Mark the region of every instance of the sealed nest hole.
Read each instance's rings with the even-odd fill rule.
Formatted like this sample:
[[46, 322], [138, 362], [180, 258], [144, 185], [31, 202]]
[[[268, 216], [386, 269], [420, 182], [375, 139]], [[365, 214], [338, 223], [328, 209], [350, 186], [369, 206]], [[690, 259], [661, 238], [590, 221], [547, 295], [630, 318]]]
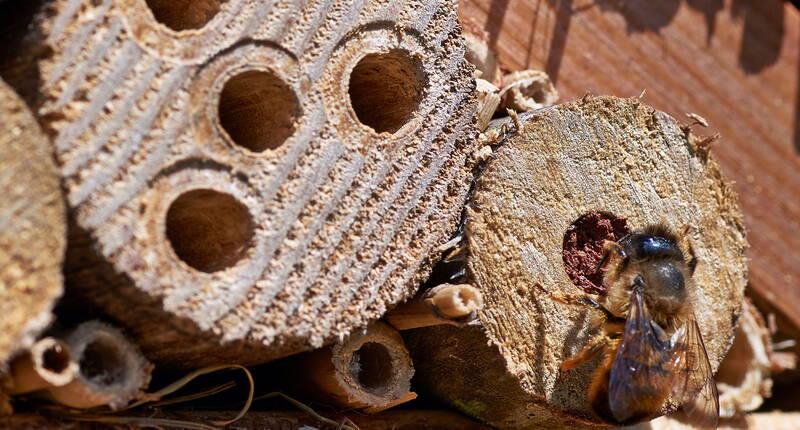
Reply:
[[583, 291], [590, 294], [606, 294], [606, 289], [602, 281], [602, 273], [598, 269], [604, 255], [603, 244], [604, 240], [617, 241], [630, 232], [626, 224], [626, 220], [607, 213], [592, 211], [580, 217], [568, 227], [564, 235], [562, 255], [565, 270], [572, 283]]
[[227, 0], [146, 0], [146, 4], [150, 9], [154, 17], [157, 21], [173, 30], [179, 31], [203, 28], [220, 10], [221, 6]]

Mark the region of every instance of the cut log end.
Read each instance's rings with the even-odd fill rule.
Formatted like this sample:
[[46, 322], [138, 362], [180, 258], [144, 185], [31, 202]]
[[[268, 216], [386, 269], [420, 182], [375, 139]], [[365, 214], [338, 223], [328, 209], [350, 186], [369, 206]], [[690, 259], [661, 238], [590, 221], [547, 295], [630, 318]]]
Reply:
[[43, 125], [52, 138], [73, 223], [64, 271], [70, 295], [124, 328], [161, 367], [180, 368], [226, 363], [257, 364], [328, 344], [384, 314], [386, 309], [411, 297], [437, 258], [435, 248], [453, 234], [466, 198], [474, 162], [476, 96], [453, 1], [438, 0], [420, 9], [415, 3], [399, 1], [343, 4], [333, 14], [324, 3], [290, 2], [285, 5], [255, 0], [121, 0], [110, 2], [53, 1], [37, 16], [22, 49], [49, 55], [25, 56], [26, 69], [41, 71], [35, 90]]
[[2, 199], [0, 206], [0, 316], [0, 369], [15, 352], [28, 349], [51, 321], [51, 311], [63, 288], [61, 269], [65, 244], [65, 216], [57, 169], [53, 159], [52, 148], [29, 109], [10, 87], [0, 80], [0, 172], [0, 195]]
[[676, 120], [633, 99], [596, 97], [519, 115], [520, 126], [500, 135], [503, 143], [476, 182], [474, 196], [467, 213], [466, 234], [469, 246], [468, 266], [472, 281], [484, 295], [485, 307], [478, 315], [483, 328], [430, 327], [405, 333], [417, 370], [416, 381], [428, 391], [474, 417], [501, 428], [558, 428], [567, 425], [608, 425], [595, 414], [586, 396], [597, 360], [567, 372], [559, 371], [560, 364], [583, 348], [589, 337], [589, 310], [551, 300], [552, 293], [579, 294], [583, 291], [602, 292], [602, 285], [586, 277], [596, 270], [598, 245], [604, 240], [613, 240], [630, 230], [661, 222], [684, 234], [679, 244], [685, 255], [698, 261], [693, 277], [696, 303], [694, 309], [713, 369], [717, 367], [731, 344], [746, 282], [746, 243], [738, 201], [713, 160], [696, 150]]

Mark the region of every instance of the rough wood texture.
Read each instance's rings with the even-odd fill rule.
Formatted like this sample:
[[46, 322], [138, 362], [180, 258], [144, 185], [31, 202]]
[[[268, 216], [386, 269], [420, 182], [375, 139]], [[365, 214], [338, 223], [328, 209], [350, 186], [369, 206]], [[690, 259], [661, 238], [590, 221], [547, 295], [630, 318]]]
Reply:
[[6, 83], [0, 80], [0, 172], [0, 316], [0, 370], [4, 368], [5, 361], [18, 350], [32, 346], [36, 336], [51, 322], [51, 311], [63, 288], [61, 269], [66, 239], [66, 227], [63, 201], [51, 148], [33, 116], [23, 102]]
[[723, 137], [715, 157], [740, 198], [750, 244], [750, 294], [759, 297], [758, 305], [769, 304], [779, 315], [779, 326], [793, 337], [800, 337], [800, 255], [800, 235], [786, 233], [800, 229], [800, 157], [800, 14], [792, 2], [777, 0], [751, 1], [692, 0], [688, 1], [542, 0], [520, 1], [498, 0], [462, 0], [458, 14], [489, 33], [489, 45], [496, 50], [500, 64], [510, 70], [539, 69], [549, 73], [563, 100], [573, 100], [589, 93], [636, 96], [646, 89], [645, 102], [682, 120], [686, 112], [697, 112], [711, 124], [709, 134], [719, 132]]
[[477, 181], [467, 215], [468, 267], [474, 283], [484, 294], [485, 306], [479, 317], [482, 327], [455, 329], [441, 326], [410, 331], [407, 340], [417, 371], [418, 385], [472, 416], [500, 428], [558, 428], [581, 423], [602, 424], [585, 398], [592, 372], [598, 361], [563, 374], [558, 365], [582, 348], [588, 338], [589, 313], [584, 308], [560, 304], [544, 293], [580, 293], [566, 274], [562, 252], [566, 231], [577, 219], [590, 211], [605, 212], [626, 220], [628, 228], [636, 229], [661, 221], [686, 234], [680, 246], [698, 261], [695, 274], [695, 311], [714, 370], [731, 344], [746, 282], [745, 237], [736, 198], [714, 162], [672, 118], [633, 99], [601, 97], [566, 104], [520, 116], [521, 130], [513, 129]]
[[[41, 82], [30, 96], [54, 141], [74, 221], [66, 271], [71, 291], [102, 308], [108, 318], [126, 326], [149, 357], [161, 364], [182, 367], [224, 362], [258, 363], [330, 342], [380, 316], [389, 306], [412, 295], [436, 257], [433, 250], [454, 231], [469, 184], [476, 104], [470, 66], [466, 61], [453, 1], [337, 1], [329, 2], [240, 0], [189, 2], [126, 0], [55, 0], [39, 18], [32, 34], [42, 34], [22, 49], [48, 53], [32, 60]], [[23, 65], [16, 64], [4, 73], [19, 78], [18, 87], [27, 89]]]

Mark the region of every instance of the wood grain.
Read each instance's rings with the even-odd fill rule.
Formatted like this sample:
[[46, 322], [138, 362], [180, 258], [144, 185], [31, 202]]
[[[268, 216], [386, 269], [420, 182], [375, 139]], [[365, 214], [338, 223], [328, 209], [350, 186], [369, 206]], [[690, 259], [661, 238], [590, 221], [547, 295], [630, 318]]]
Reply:
[[792, 232], [800, 230], [800, 13], [791, 3], [777, 0], [756, 1], [732, 0], [672, 0], [655, 2], [568, 0], [462, 0], [459, 15], [486, 30], [502, 66], [508, 70], [539, 69], [549, 73], [564, 101], [589, 93], [636, 96], [646, 89], [645, 102], [684, 121], [686, 112], [695, 112], [706, 118], [712, 127], [707, 132], [723, 135], [712, 151], [739, 194], [750, 243], [750, 292], [779, 312], [795, 336], [800, 335], [800, 237]]
[[388, 307], [412, 295], [437, 256], [436, 249], [455, 229], [469, 184], [476, 104], [470, 65], [465, 61], [454, 1], [256, 1], [57, 0], [48, 3], [29, 32], [19, 55], [4, 71], [21, 88], [35, 88], [27, 96], [53, 140], [72, 216], [66, 272], [70, 293], [102, 309], [105, 317], [126, 326], [152, 360], [179, 367], [225, 362], [258, 363], [323, 345], [381, 316]]
[[38, 335], [51, 323], [53, 306], [64, 290], [61, 268], [66, 240], [66, 224], [63, 198], [59, 187], [58, 174], [51, 147], [31, 112], [17, 94], [4, 81], [0, 80], [0, 170], [0, 370], [13, 354], [31, 346]]
[[[678, 243], [687, 259], [697, 258], [698, 264], [687, 285], [687, 305], [699, 326], [712, 368], [716, 369], [730, 347], [742, 305], [747, 273], [745, 252], [747, 248], [741, 214], [735, 194], [720, 173], [717, 164], [673, 118], [636, 100], [604, 96], [585, 99], [519, 115], [519, 129], [509, 121], [510, 130], [502, 136], [501, 145], [476, 181], [473, 196], [467, 208], [466, 233], [470, 282], [481, 290], [486, 305], [477, 315], [482, 326], [457, 329], [441, 326], [404, 332], [416, 369], [416, 384], [469, 415], [498, 428], [561, 428], [588, 425], [609, 425], [593, 412], [587, 394], [597, 360], [565, 373], [559, 369], [564, 361], [581, 350], [591, 337], [594, 310], [557, 301], [550, 294], [581, 294], [565, 270], [565, 236], [571, 225], [588, 213], [599, 212], [624, 220], [631, 231], [662, 222], [683, 234]], [[665, 404], [661, 413], [674, 409], [676, 405]]]

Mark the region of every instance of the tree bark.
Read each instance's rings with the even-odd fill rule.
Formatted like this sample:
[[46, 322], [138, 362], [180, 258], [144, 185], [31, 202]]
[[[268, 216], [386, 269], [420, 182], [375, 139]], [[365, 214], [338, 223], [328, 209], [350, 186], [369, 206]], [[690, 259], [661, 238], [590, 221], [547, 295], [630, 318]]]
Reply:
[[[167, 367], [191, 367], [228, 362], [249, 364], [267, 361], [331, 342], [379, 317], [392, 305], [412, 296], [436, 258], [435, 248], [452, 234], [464, 203], [470, 179], [476, 105], [471, 67], [466, 61], [453, 1], [275, 2], [244, 0], [190, 2], [55, 0], [40, 15], [27, 51], [48, 53], [31, 59], [36, 66], [14, 70], [37, 70], [40, 82], [30, 97], [53, 139], [73, 218], [66, 272], [70, 292], [102, 310], [106, 318], [126, 326], [149, 358]], [[27, 74], [6, 70], [24, 89]]]
[[0, 80], [0, 184], [0, 303], [0, 370], [14, 353], [31, 346], [40, 332], [45, 329], [52, 319], [51, 311], [57, 298], [61, 296], [63, 288], [61, 265], [64, 257], [65, 235], [65, 222], [64, 205], [51, 149], [44, 134], [26, 105], [6, 83]]
[[452, 328], [444, 325], [404, 332], [415, 365], [417, 385], [472, 416], [499, 428], [560, 428], [566, 426], [608, 426], [593, 412], [586, 395], [596, 361], [568, 372], [559, 372], [559, 365], [582, 348], [588, 339], [589, 310], [553, 301], [551, 293], [581, 293], [565, 271], [567, 232], [579, 217], [594, 211], [622, 219], [632, 231], [660, 221], [685, 234], [680, 246], [688, 256], [696, 258], [694, 309], [713, 369], [717, 368], [733, 339], [747, 277], [745, 251], [747, 247], [737, 199], [705, 148], [697, 145], [701, 141], [672, 118], [631, 98], [597, 97], [573, 102], [519, 116], [519, 130], [510, 121], [501, 146], [476, 182], [474, 195], [467, 211], [468, 270], [474, 284], [483, 292], [485, 304], [479, 316], [482, 327]]

